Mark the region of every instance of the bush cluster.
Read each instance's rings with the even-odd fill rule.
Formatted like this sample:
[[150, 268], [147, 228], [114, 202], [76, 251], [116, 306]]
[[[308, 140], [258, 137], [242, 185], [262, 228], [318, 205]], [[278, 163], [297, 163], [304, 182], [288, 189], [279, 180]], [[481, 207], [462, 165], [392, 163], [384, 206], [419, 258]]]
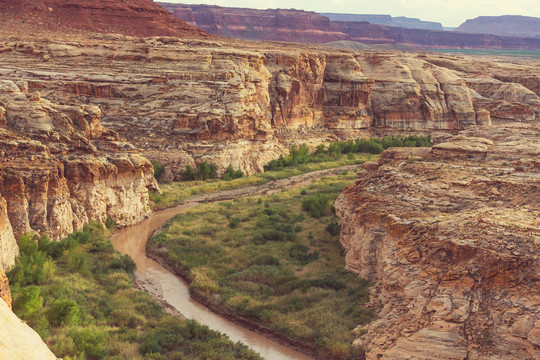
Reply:
[[281, 155], [278, 159], [275, 159], [264, 165], [264, 171], [270, 171], [275, 170], [290, 166], [312, 162], [332, 161], [343, 154], [365, 153], [374, 154], [379, 154], [391, 147], [419, 147], [432, 146], [431, 136], [410, 136], [404, 137], [399, 135], [397, 136], [388, 136], [381, 139], [377, 138], [363, 139], [358, 138], [355, 140], [343, 141], [330, 143], [328, 147], [321, 143], [311, 154], [307, 145], [303, 144], [299, 146], [293, 145], [289, 150], [289, 155], [285, 156]]
[[[199, 163], [195, 170], [191, 165], [187, 165], [185, 169], [179, 172], [183, 181], [204, 180], [215, 179], [219, 178], [217, 172], [218, 168], [216, 164], [209, 162], [206, 161]], [[228, 181], [239, 178], [243, 177], [244, 173], [240, 170], [235, 170], [230, 164], [224, 172], [221, 179]]]

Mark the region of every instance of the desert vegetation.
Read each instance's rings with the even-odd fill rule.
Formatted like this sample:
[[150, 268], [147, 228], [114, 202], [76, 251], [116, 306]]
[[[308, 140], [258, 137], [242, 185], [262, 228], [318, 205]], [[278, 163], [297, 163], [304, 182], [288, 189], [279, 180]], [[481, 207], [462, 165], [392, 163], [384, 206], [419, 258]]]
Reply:
[[355, 153], [350, 156], [344, 156], [336, 157], [333, 161], [321, 162], [312, 162], [296, 165], [256, 174], [234, 178], [230, 180], [224, 179], [217, 179], [186, 181], [160, 184], [162, 194], [150, 193], [150, 197], [154, 205], [154, 209], [161, 209], [173, 206], [195, 195], [210, 193], [231, 189], [240, 188], [253, 185], [259, 185], [268, 183], [272, 181], [282, 179], [315, 171], [339, 167], [349, 165], [359, 164], [377, 159], [378, 155], [359, 153]]
[[128, 255], [122, 256], [114, 250], [108, 238], [108, 232], [100, 223], [90, 223], [82, 231], [74, 233], [59, 242], [52, 242], [45, 236], [26, 235], [19, 239], [20, 253], [16, 266], [8, 273], [13, 297], [13, 307], [16, 314], [36, 330], [57, 356], [66, 359], [187, 359], [260, 359], [244, 345], [231, 343], [226, 337], [190, 320], [181, 320], [170, 315], [147, 294], [133, 288], [133, 272], [136, 265]]
[[227, 312], [245, 317], [287, 336], [323, 350], [334, 359], [357, 358], [361, 350], [351, 346], [353, 338], [351, 330], [358, 325], [370, 322], [374, 317], [373, 312], [363, 306], [368, 300], [368, 282], [345, 270], [339, 240], [339, 227], [331, 205], [344, 186], [354, 181], [356, 173], [349, 173], [321, 179], [304, 188], [293, 188], [270, 196], [238, 199], [226, 202], [205, 204], [173, 218], [149, 244], [149, 250], [169, 263], [180, 268], [191, 283], [190, 290], [196, 297], [201, 298]]
[[409, 136], [405, 137], [399, 135], [395, 136], [388, 136], [381, 139], [377, 138], [363, 139], [358, 138], [355, 140], [333, 142], [327, 145], [321, 143], [312, 153], [306, 144], [290, 146], [289, 155], [285, 156], [281, 156], [277, 159], [271, 161], [263, 167], [265, 171], [274, 170], [299, 164], [330, 162], [340, 158], [344, 155], [351, 155], [355, 153], [378, 154], [391, 147], [415, 147], [432, 146], [431, 136]]

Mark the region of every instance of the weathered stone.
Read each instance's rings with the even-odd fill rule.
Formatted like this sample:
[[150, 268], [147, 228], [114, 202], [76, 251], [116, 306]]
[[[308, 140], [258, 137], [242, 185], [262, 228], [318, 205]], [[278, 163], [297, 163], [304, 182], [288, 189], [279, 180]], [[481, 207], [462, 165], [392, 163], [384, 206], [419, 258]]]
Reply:
[[0, 299], [0, 326], [0, 359], [19, 360], [35, 359], [46, 360], [53, 360], [57, 359], [36, 332], [23, 322], [19, 320], [2, 299]]
[[[363, 328], [362, 342], [368, 359], [452, 359], [496, 357], [511, 359], [535, 358], [538, 353], [538, 328], [537, 314], [540, 307], [540, 288], [538, 282], [540, 235], [540, 167], [528, 165], [540, 156], [539, 130], [536, 126], [488, 127], [466, 130], [433, 147], [432, 151], [424, 149], [389, 149], [382, 154], [378, 165], [360, 173], [356, 184], [345, 189], [334, 205], [342, 227], [341, 237], [347, 268], [376, 283], [370, 292], [370, 307], [378, 307], [381, 319]], [[410, 253], [415, 254], [413, 262], [406, 258]], [[513, 164], [518, 158], [520, 166]], [[408, 161], [414, 155], [415, 161]]]

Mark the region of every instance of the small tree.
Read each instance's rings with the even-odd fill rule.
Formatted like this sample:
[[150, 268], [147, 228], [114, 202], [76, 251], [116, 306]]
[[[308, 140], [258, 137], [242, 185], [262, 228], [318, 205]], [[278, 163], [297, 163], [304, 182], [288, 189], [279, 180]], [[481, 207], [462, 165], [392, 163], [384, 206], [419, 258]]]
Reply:
[[159, 161], [156, 160], [151, 162], [153, 166], [154, 172], [154, 176], [156, 180], [159, 180], [165, 169], [164, 166], [160, 165]]

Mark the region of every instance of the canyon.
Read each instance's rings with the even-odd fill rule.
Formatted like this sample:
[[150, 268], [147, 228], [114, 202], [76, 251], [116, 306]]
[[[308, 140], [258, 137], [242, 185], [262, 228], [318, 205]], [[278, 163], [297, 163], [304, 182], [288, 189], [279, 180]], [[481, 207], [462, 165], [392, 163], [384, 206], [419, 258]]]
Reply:
[[[265, 163], [287, 152], [290, 145], [305, 143], [311, 148], [334, 140], [400, 134], [432, 134], [437, 144], [431, 149], [388, 149], [377, 163], [365, 164], [356, 184], [346, 189], [335, 205], [342, 227], [341, 238], [348, 269], [373, 282], [369, 306], [380, 314], [376, 322], [356, 329], [356, 345], [364, 347], [368, 359], [431, 358], [540, 358], [539, 227], [539, 156], [540, 76], [537, 60], [508, 60], [390, 51], [335, 50], [324, 46], [244, 41], [214, 37], [179, 20], [149, 1], [131, 0], [120, 5], [116, 2], [25, 2], [0, 4], [2, 14], [34, 11], [51, 36], [35, 36], [35, 24], [11, 18], [1, 22], [0, 59], [0, 292], [0, 314], [10, 334], [22, 334], [9, 346], [27, 350], [27, 343], [35, 344], [42, 355], [21, 355], [36, 358], [54, 358], [31, 329], [22, 325], [9, 310], [11, 299], [4, 272], [12, 267], [18, 252], [16, 238], [28, 232], [59, 239], [93, 221], [113, 220], [120, 227], [139, 223], [151, 213], [148, 191], [159, 191], [150, 159], [166, 167], [161, 181], [179, 180], [183, 167], [209, 160], [217, 164], [220, 172], [229, 165], [248, 173], [261, 172]], [[304, 12], [300, 22], [293, 11], [270, 11], [259, 34], [266, 40], [321, 42], [347, 40], [413, 44], [431, 48], [456, 46], [463, 41], [481, 48], [540, 48], [538, 40], [435, 32], [441, 39], [426, 38], [422, 30], [384, 27], [360, 22], [331, 22], [316, 13]], [[212, 10], [206, 18], [209, 33], [218, 19], [236, 19], [238, 15]], [[252, 31], [238, 21], [222, 35]], [[89, 21], [78, 25], [68, 19], [84, 16]], [[275, 17], [284, 21], [272, 28]], [[260, 16], [254, 11], [245, 21]], [[267, 37], [273, 31], [283, 38]]]
[[[497, 32], [477, 30], [468, 31], [462, 26], [459, 31], [443, 31], [441, 24], [422, 21], [417, 19], [379, 15], [335, 14], [323, 14], [292, 9], [269, 9], [265, 10], [158, 2], [162, 6], [179, 19], [215, 35], [251, 40], [280, 41], [316, 44], [328, 43], [338, 41], [352, 41], [367, 44], [407, 45], [421, 49], [517, 49], [540, 50], [540, 39], [529, 37], [532, 30], [512, 31], [518, 25], [501, 26]], [[532, 24], [524, 25], [529, 29], [534, 29], [534, 21]], [[497, 24], [485, 29], [493, 29]], [[500, 18], [494, 22], [500, 23]]]
[[26, 81], [30, 92], [38, 92], [57, 104], [80, 104], [101, 113], [100, 122], [143, 151], [142, 155], [165, 166], [164, 180], [180, 180], [180, 170], [205, 160], [215, 162], [222, 171], [229, 164], [248, 173], [262, 171], [263, 164], [285, 152], [292, 143], [305, 143], [312, 147], [320, 143], [342, 138], [412, 132], [426, 133], [439, 130], [454, 132], [476, 125], [495, 125], [516, 121], [531, 123], [538, 119], [540, 99], [537, 73], [534, 62], [508, 63], [444, 55], [385, 52], [358, 52], [305, 45], [265, 44], [233, 40], [221, 41], [164, 37], [119, 39], [109, 35], [99, 35], [90, 40], [49, 40], [1, 41], [0, 77], [17, 81]]

